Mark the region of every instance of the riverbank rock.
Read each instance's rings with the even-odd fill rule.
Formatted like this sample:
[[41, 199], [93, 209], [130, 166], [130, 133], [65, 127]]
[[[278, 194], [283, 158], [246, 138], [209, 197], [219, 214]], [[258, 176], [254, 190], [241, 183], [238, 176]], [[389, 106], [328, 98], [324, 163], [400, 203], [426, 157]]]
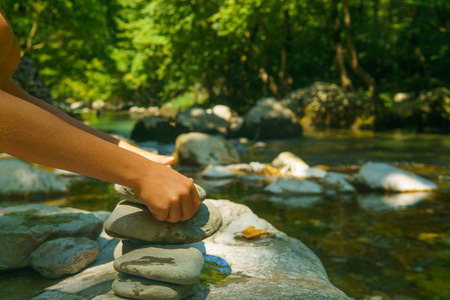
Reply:
[[284, 106], [274, 98], [265, 98], [257, 101], [256, 105], [250, 109], [244, 117], [244, 123], [236, 135], [253, 139], [267, 139], [290, 138], [302, 136], [302, 128], [294, 112]]
[[372, 126], [373, 118], [371, 118], [374, 108], [371, 99], [364, 95], [344, 91], [342, 88], [336, 85], [322, 82], [316, 82], [311, 85], [291, 92], [282, 99], [281, 103], [296, 113], [301, 120], [302, 126], [312, 128], [359, 128], [363, 126]]
[[[145, 206], [126, 201], [123, 201], [118, 204], [105, 224], [105, 230], [107, 234], [113, 237], [130, 240], [140, 243], [153, 244], [185, 244], [200, 241], [212, 235], [220, 228], [222, 221], [220, 213], [214, 205], [206, 201], [203, 202], [200, 208], [190, 220], [176, 223], [162, 222], [155, 219], [149, 210]], [[135, 228], [132, 232], [128, 229]]]
[[207, 113], [211, 113], [214, 114], [228, 122], [231, 122], [233, 118], [238, 116], [238, 114], [233, 110], [227, 106], [223, 105], [216, 105], [210, 109], [206, 110]]
[[84, 237], [94, 240], [97, 238], [102, 230], [103, 222], [93, 214], [87, 211], [71, 208], [61, 208], [52, 206], [37, 204], [26, 205], [11, 207], [0, 210], [0, 239], [1, 243], [0, 252], [0, 271], [21, 268], [27, 266], [29, 262], [28, 257], [34, 250], [46, 241], [58, 238], [67, 237]]
[[50, 89], [46, 85], [40, 75], [37, 67], [33, 60], [25, 54], [21, 59], [18, 67], [12, 77], [23, 89], [35, 97], [50, 103], [52, 102], [52, 98], [50, 94]]
[[442, 131], [448, 133], [450, 132], [450, 91], [446, 88], [442, 87], [429, 90], [421, 91], [413, 102], [413, 105], [415, 118], [418, 122], [418, 129], [421, 131]]
[[[292, 238], [281, 232], [265, 220], [258, 218], [248, 207], [225, 200], [208, 200], [219, 209], [223, 217], [223, 224], [220, 230], [214, 235], [202, 241], [191, 245], [197, 248], [204, 254], [205, 262], [200, 289], [197, 293], [186, 299], [193, 300], [218, 299], [301, 299], [320, 300], [325, 299], [350, 300], [346, 295], [331, 284], [321, 263], [315, 254], [297, 239]], [[86, 299], [104, 300], [109, 299], [122, 299], [111, 293], [111, 283], [117, 273], [113, 268], [112, 263], [104, 263], [88, 269], [53, 286], [48, 287], [46, 291], [35, 299], [48, 299], [43, 297], [57, 291], [68, 296], [81, 295]], [[265, 229], [274, 236], [247, 240], [240, 233], [249, 226], [253, 226], [258, 229]]]
[[167, 143], [174, 142], [179, 135], [183, 133], [187, 133], [189, 129], [162, 116], [148, 116], [139, 120], [134, 127], [130, 137], [137, 142], [142, 142], [151, 140], [163, 143]]
[[0, 159], [0, 195], [20, 194], [43, 193], [57, 193], [66, 192], [70, 186], [70, 182], [64, 178], [42, 169], [35, 168], [31, 165], [23, 161], [16, 159]]
[[388, 192], [407, 192], [428, 191], [437, 190], [437, 185], [430, 181], [411, 172], [396, 168], [388, 164], [382, 163], [376, 163], [370, 162], [363, 165], [358, 173], [353, 178], [352, 182], [355, 184], [371, 190], [382, 190]]
[[180, 165], [195, 166], [220, 165], [227, 165], [227, 164], [239, 162], [239, 155], [233, 144], [229, 141], [219, 136], [215, 136], [202, 133], [189, 133], [187, 134], [183, 134], [178, 137], [176, 141], [176, 148], [174, 154], [176, 158], [176, 163]]
[[42, 244], [34, 251], [30, 255], [29, 260], [30, 266], [36, 271], [46, 278], [59, 278], [65, 275], [77, 273], [95, 260], [99, 252], [99, 244], [95, 241], [82, 237], [69, 237], [65, 238], [61, 238], [49, 241]]
[[177, 114], [177, 123], [187, 128], [192, 132], [200, 132], [210, 134], [221, 134], [225, 135], [227, 131], [228, 123], [226, 120], [213, 113], [209, 113], [202, 108], [195, 107], [189, 108]]
[[293, 178], [287, 178], [281, 177], [274, 182], [265, 187], [263, 191], [275, 194], [322, 194], [323, 190], [322, 186], [312, 181]]

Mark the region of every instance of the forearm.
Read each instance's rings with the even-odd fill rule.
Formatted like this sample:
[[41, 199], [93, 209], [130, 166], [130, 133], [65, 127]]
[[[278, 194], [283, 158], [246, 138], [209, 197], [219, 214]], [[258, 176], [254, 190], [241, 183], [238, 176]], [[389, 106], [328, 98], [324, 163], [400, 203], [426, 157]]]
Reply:
[[106, 141], [119, 145], [120, 141], [117, 139], [105, 133], [90, 127], [66, 114], [53, 106], [31, 95], [24, 90], [10, 77], [6, 82], [2, 88], [2, 90], [9, 94], [26, 101], [43, 109], [52, 114], [56, 117], [69, 124], [77, 128], [94, 135]]
[[0, 140], [0, 150], [20, 158], [37, 163], [67, 170], [111, 182], [122, 184], [134, 188], [139, 177], [153, 168], [154, 163], [135, 153], [123, 149], [112, 143], [70, 124], [46, 110], [0, 90]]

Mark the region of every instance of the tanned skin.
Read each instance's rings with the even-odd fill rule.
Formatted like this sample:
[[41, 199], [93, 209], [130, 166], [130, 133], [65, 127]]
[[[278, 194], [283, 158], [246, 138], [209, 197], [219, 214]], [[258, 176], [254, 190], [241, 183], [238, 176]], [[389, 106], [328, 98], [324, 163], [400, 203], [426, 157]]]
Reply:
[[175, 222], [190, 219], [199, 208], [201, 203], [192, 179], [188, 178], [168, 167], [175, 158], [152, 154], [85, 125], [77, 120], [72, 118], [49, 104], [32, 96], [22, 89], [11, 77], [20, 62], [20, 48], [4, 12], [0, 9], [0, 150], [21, 159], [52, 167], [63, 169], [102, 180], [123, 185], [132, 188], [140, 199], [149, 209], [157, 220]]

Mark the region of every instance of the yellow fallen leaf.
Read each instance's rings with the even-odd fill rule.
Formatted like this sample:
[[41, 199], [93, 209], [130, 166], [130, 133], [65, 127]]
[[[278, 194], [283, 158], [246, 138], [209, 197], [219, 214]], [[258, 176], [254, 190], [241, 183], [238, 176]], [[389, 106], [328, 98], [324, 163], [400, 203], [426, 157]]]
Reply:
[[257, 229], [253, 226], [249, 226], [241, 232], [243, 235], [245, 237], [249, 239], [254, 239], [258, 238], [265, 237], [273, 236], [273, 234], [269, 234], [265, 232], [267, 232], [267, 229]]
[[424, 241], [432, 241], [438, 239], [440, 236], [440, 234], [436, 233], [421, 233], [418, 235], [418, 239]]

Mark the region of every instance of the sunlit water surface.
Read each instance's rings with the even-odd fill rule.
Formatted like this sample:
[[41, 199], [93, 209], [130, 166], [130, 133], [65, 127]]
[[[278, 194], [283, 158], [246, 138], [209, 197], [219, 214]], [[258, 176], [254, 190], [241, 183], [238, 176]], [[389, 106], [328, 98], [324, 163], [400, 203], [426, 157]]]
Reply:
[[[299, 197], [281, 199], [262, 193], [260, 187], [249, 187], [235, 180], [227, 183], [202, 180], [197, 173], [189, 174], [208, 191], [208, 198], [229, 200], [247, 205], [259, 216], [269, 221], [280, 230], [299, 239], [314, 251], [324, 264], [331, 282], [354, 299], [450, 299], [450, 222], [450, 140], [450, 136], [421, 134], [356, 132], [339, 130], [322, 132], [307, 132], [302, 139], [270, 141], [264, 149], [250, 149], [240, 155], [243, 162], [255, 161], [269, 162], [281, 151], [291, 151], [311, 165], [325, 165], [336, 171], [355, 173], [360, 165], [368, 161], [388, 162], [426, 177], [438, 184], [440, 188], [438, 193], [397, 195], [363, 194], [357, 196]], [[119, 199], [115, 194], [112, 185], [94, 180], [83, 178], [74, 179], [70, 195], [45, 201], [43, 203], [92, 210], [112, 210]], [[2, 299], [27, 299], [55, 281], [42, 279], [34, 271], [0, 274], [0, 290], [5, 295]], [[128, 136], [135, 121], [126, 115], [108, 114], [100, 118], [91, 115], [90, 124], [100, 129]]]

